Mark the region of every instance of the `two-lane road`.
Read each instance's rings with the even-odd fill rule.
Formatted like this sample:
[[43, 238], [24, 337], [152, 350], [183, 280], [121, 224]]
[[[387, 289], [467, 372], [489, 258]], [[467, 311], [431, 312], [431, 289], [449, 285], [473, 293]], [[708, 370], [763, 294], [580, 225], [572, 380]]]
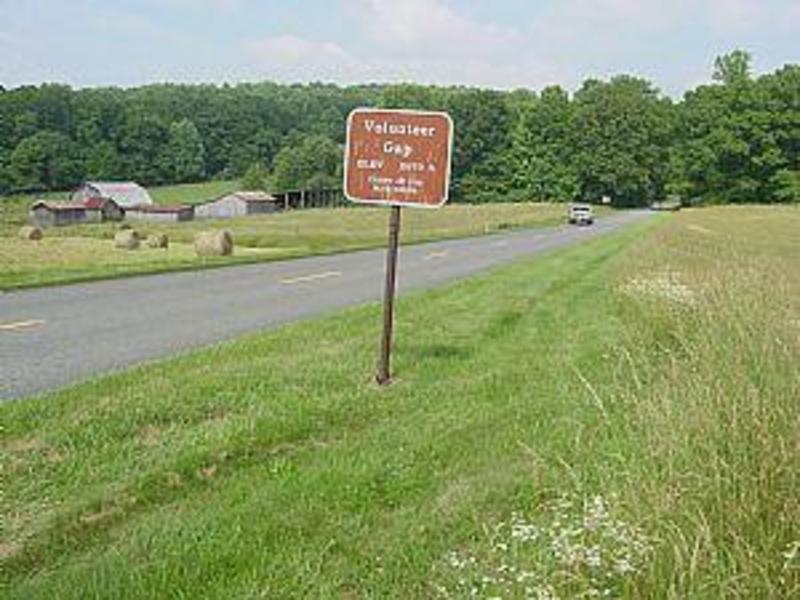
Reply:
[[[0, 399], [17, 398], [77, 382], [89, 377], [169, 355], [346, 306], [379, 300], [382, 292], [384, 261], [383, 249], [285, 261], [121, 279], [0, 294]], [[529, 254], [569, 245], [610, 232], [648, 217], [646, 212], [623, 212], [599, 220], [589, 228], [562, 226], [402, 247], [399, 265], [399, 285], [403, 291], [429, 287], [469, 275]]]

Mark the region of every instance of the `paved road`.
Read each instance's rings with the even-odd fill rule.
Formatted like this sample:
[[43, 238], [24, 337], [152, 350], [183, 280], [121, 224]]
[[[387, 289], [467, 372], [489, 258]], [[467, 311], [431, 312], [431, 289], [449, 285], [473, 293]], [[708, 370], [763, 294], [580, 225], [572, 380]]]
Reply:
[[[381, 299], [385, 251], [376, 250], [198, 271], [140, 277], [0, 294], [0, 399], [18, 398], [67, 385], [100, 374], [148, 361], [342, 307]], [[589, 229], [569, 226], [523, 231], [402, 247], [399, 265], [399, 286], [401, 291], [428, 287], [473, 274], [522, 256], [575, 243], [598, 236], [648, 217], [645, 212], [626, 212], [602, 219]]]

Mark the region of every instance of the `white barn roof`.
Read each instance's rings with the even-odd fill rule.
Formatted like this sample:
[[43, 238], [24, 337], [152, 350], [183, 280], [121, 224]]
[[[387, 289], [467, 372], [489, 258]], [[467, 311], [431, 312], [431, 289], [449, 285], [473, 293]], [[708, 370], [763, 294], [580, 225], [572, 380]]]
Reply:
[[250, 202], [275, 202], [275, 197], [268, 193], [257, 191], [236, 191], [232, 195], [240, 199]]
[[126, 207], [145, 205], [152, 205], [153, 201], [146, 189], [139, 185], [133, 182], [86, 182], [84, 186], [96, 192], [100, 196], [113, 199], [119, 206]]
[[275, 202], [276, 198], [272, 195], [268, 193], [259, 191], [235, 191], [220, 196], [197, 204], [199, 205], [203, 205], [216, 203], [224, 201], [237, 200], [248, 202]]

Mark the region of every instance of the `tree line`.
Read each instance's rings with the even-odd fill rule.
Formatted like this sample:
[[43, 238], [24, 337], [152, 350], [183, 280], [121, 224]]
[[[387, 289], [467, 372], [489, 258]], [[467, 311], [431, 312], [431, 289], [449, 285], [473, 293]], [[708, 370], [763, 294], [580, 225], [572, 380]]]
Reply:
[[453, 170], [453, 195], [457, 200], [478, 202], [515, 200], [594, 201], [609, 195], [618, 206], [638, 206], [672, 195], [709, 202], [771, 202], [800, 200], [800, 65], [788, 65], [768, 75], [752, 76], [750, 54], [737, 50], [714, 61], [713, 84], [700, 85], [675, 102], [645, 79], [621, 74], [606, 81], [588, 79], [573, 95], [556, 85], [537, 93], [527, 90], [504, 92], [469, 88], [410, 85], [365, 85], [345, 87], [324, 84], [286, 85], [267, 83], [213, 86], [160, 84], [131, 89], [108, 88], [78, 89], [56, 84], [0, 89], [0, 193], [68, 189], [83, 180], [131, 179], [147, 185], [194, 182], [217, 178], [243, 177], [247, 184], [279, 190], [340, 186], [342, 148], [346, 115], [357, 106], [445, 110], [454, 118], [456, 129]]

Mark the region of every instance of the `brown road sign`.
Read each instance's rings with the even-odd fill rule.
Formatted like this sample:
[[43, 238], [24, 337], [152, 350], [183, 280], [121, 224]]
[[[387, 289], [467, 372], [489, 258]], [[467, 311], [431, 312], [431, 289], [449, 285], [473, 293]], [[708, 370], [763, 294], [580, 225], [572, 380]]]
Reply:
[[347, 144], [345, 156], [344, 183], [345, 194], [351, 201], [372, 204], [415, 207], [440, 207], [448, 200], [453, 133], [453, 124], [449, 114], [437, 112], [369, 109], [356, 109], [349, 116], [347, 126]]

